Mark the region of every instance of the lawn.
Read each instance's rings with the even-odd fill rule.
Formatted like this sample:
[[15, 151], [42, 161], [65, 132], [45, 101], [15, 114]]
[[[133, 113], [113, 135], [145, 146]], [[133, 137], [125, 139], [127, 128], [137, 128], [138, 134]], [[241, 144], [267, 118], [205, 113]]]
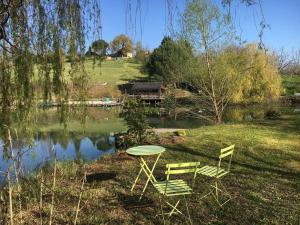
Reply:
[[284, 95], [290, 96], [288, 95], [294, 95], [294, 93], [300, 93], [300, 76], [294, 75], [283, 75], [282, 78], [282, 82], [284, 90]]
[[[290, 113], [277, 120], [263, 121], [258, 121], [251, 123], [230, 123], [217, 126], [204, 126], [200, 128], [190, 130], [183, 139], [174, 139], [172, 133], [160, 137], [160, 144], [165, 146], [168, 150], [163, 155], [155, 171], [155, 176], [162, 180], [164, 176], [165, 163], [172, 162], [200, 161], [202, 165], [207, 163], [212, 164], [216, 162], [219, 149], [230, 144], [236, 145], [231, 174], [224, 178], [223, 182], [234, 198], [221, 209], [214, 201], [212, 197], [200, 200], [199, 195], [195, 194], [190, 201], [190, 212], [194, 224], [229, 224], [233, 225], [252, 224], [299, 224], [300, 218], [300, 114]], [[154, 216], [159, 212], [159, 200], [150, 184], [143, 199], [138, 201], [139, 194], [142, 188], [140, 184], [135, 192], [130, 192], [131, 185], [138, 172], [138, 160], [121, 152], [113, 156], [107, 156], [85, 166], [87, 178], [82, 197], [81, 209], [78, 220], [78, 224], [162, 224], [162, 218]], [[71, 162], [58, 165], [57, 186], [55, 190], [54, 219], [54, 224], [69, 224], [73, 221], [81, 184], [82, 166]], [[27, 220], [29, 224], [37, 224], [39, 220], [39, 176], [23, 182], [26, 187], [24, 194], [24, 199], [29, 196], [23, 218]], [[51, 199], [50, 190], [46, 188], [52, 185], [51, 170], [47, 171], [45, 180], [43, 217], [44, 223], [48, 219]], [[185, 224], [185, 218], [177, 215], [168, 219], [168, 224]], [[205, 178], [198, 176], [196, 186], [196, 193], [203, 193]]]
[[145, 75], [141, 74], [140, 69], [141, 65], [139, 64], [119, 59], [121, 60], [110, 60], [104, 61], [101, 65], [101, 67], [96, 61], [96, 64], [93, 63], [93, 60], [87, 60], [86, 65], [86, 69], [90, 77], [92, 83], [98, 83], [107, 82], [108, 84], [115, 85], [123, 84], [131, 80], [138, 79], [139, 79]]
[[[87, 59], [85, 63], [85, 68], [89, 76], [89, 86], [90, 84], [89, 93], [90, 98], [97, 98], [109, 96], [110, 97], [120, 97], [121, 93], [118, 86], [133, 80], [139, 80], [145, 78], [145, 75], [140, 72], [141, 64], [131, 62], [125, 59], [111, 60], [107, 60], [101, 63], [101, 67], [98, 62], [94, 63], [93, 59]], [[65, 74], [70, 70], [70, 65], [66, 63], [66, 67]]]

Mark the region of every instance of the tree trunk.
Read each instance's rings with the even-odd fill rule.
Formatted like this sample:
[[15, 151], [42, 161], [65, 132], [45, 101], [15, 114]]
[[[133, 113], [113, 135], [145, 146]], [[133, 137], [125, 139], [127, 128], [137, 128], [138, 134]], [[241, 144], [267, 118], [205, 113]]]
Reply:
[[214, 75], [211, 66], [211, 64], [209, 52], [209, 48], [207, 38], [207, 33], [205, 25], [204, 18], [202, 17], [201, 25], [202, 31], [202, 39], [204, 44], [205, 56], [206, 63], [208, 75], [209, 75], [209, 79], [211, 92], [210, 96], [215, 114], [216, 120], [216, 124], [220, 124], [222, 122], [221, 118], [221, 114], [217, 101], [215, 90]]

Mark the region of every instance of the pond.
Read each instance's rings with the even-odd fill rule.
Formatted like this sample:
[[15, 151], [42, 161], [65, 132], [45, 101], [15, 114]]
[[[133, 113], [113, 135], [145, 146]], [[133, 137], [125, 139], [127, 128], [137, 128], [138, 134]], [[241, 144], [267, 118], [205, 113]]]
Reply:
[[[106, 154], [112, 154], [116, 152], [114, 136], [112, 135], [116, 132], [126, 131], [126, 123], [119, 117], [120, 107], [110, 108], [97, 108], [87, 108], [84, 117], [84, 121], [82, 121], [82, 115], [74, 114], [69, 115], [67, 124], [60, 124], [60, 116], [54, 108], [43, 110], [39, 110], [35, 119], [34, 125], [30, 128], [33, 135], [31, 139], [24, 137], [20, 134], [18, 140], [15, 135], [11, 130], [13, 138], [12, 143], [14, 156], [19, 159], [15, 161], [17, 167], [21, 168], [27, 174], [54, 160], [54, 158], [61, 161], [68, 160], [86, 162], [96, 159]], [[270, 109], [275, 109], [283, 113], [296, 113], [300, 106], [282, 106], [277, 105], [273, 106], [258, 106], [236, 107], [229, 107], [224, 116], [224, 121], [229, 122], [259, 120], [264, 119], [265, 112]], [[152, 127], [163, 128], [197, 128], [208, 123], [200, 119], [191, 118], [183, 116], [178, 116], [175, 122], [174, 118], [165, 117], [152, 116], [148, 118]], [[7, 159], [3, 146], [4, 142], [0, 138], [0, 183], [4, 179], [8, 164], [11, 168], [13, 165], [12, 161]]]

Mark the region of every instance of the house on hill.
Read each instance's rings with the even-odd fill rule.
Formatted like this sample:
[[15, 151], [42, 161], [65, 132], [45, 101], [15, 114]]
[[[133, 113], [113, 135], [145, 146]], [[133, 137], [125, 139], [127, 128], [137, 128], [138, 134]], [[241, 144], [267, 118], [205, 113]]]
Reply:
[[159, 100], [163, 99], [163, 95], [165, 90], [165, 88], [162, 82], [137, 82], [132, 85], [130, 93], [133, 96], [137, 96], [145, 100]]
[[117, 52], [110, 55], [110, 57], [115, 58], [133, 58], [133, 53], [131, 52], [126, 52], [121, 49], [122, 50], [117, 51]]

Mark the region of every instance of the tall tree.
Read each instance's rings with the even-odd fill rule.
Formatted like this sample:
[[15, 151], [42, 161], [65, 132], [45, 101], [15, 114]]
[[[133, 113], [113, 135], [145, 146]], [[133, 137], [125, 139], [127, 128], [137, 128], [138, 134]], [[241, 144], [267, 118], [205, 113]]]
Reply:
[[[0, 82], [0, 107], [4, 113], [12, 109], [11, 105], [18, 109], [18, 122], [23, 121], [27, 121], [24, 126], [25, 130], [29, 127], [26, 123], [32, 121], [34, 111], [33, 108], [37, 104], [36, 100], [44, 99], [46, 101], [55, 96], [55, 100], [63, 104], [68, 100], [70, 93], [75, 98], [82, 100], [86, 98], [88, 76], [84, 68], [85, 34], [91, 31], [95, 32], [101, 27], [94, 23], [94, 18], [98, 18], [100, 14], [100, 8], [97, 0], [63, 0], [59, 1], [47, 0], [34, 0], [30, 1], [22, 0], [11, 0], [7, 1], [0, 1], [0, 80], [4, 82]], [[70, 64], [69, 69], [66, 69], [64, 56], [66, 52], [68, 56]], [[60, 110], [67, 108], [62, 106]]]
[[135, 46], [135, 57], [134, 57], [136, 62], [140, 63], [145, 64], [147, 60], [149, 55], [149, 51], [147, 49], [143, 47], [141, 42], [137, 42]]
[[154, 50], [152, 54], [150, 55], [149, 60], [146, 66], [147, 69], [151, 78], [163, 81], [166, 83], [170, 83], [176, 86], [176, 83], [182, 81], [184, 76], [189, 70], [194, 58], [192, 48], [187, 41], [183, 40], [175, 41], [169, 37], [165, 37], [162, 41], [160, 46]]
[[127, 36], [122, 34], [117, 36], [116, 36], [112, 42], [111, 43], [111, 49], [114, 54], [117, 54], [121, 56], [127, 56], [127, 53], [132, 52], [133, 49], [132, 44], [132, 40]]
[[233, 82], [228, 77], [218, 73], [216, 69], [216, 64], [214, 60], [215, 58], [216, 52], [226, 45], [227, 41], [231, 42], [232, 35], [230, 19], [227, 14], [222, 14], [217, 5], [213, 4], [210, 0], [192, 0], [187, 2], [183, 17], [183, 34], [196, 46], [202, 57], [204, 63], [203, 66], [207, 70], [200, 74], [198, 73], [195, 74], [194, 83], [201, 92], [202, 97], [207, 101], [209, 110], [211, 110], [214, 114], [216, 123], [221, 123], [222, 119], [222, 114], [232, 95], [231, 85]]
[[101, 39], [100, 40], [94, 41], [89, 49], [88, 54], [92, 55], [101, 56], [101, 57], [106, 56], [108, 47], [109, 45], [105, 40]]

